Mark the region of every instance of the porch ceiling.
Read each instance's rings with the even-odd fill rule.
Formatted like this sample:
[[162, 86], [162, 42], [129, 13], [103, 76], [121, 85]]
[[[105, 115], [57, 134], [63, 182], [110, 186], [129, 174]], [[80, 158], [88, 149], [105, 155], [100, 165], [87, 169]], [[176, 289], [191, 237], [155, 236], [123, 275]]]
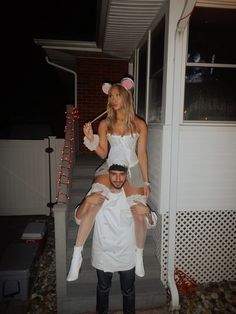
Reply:
[[163, 5], [166, 0], [109, 0], [107, 8], [107, 13], [104, 32], [99, 36], [103, 35], [103, 51], [117, 57], [129, 59], [135, 48], [142, 38], [150, 24], [151, 24], [154, 18]]
[[131, 56], [135, 48], [143, 37], [147, 29], [166, 1], [167, 0], [100, 0], [97, 11], [97, 38], [96, 42], [88, 42], [61, 40], [35, 39], [35, 42], [43, 48], [51, 61], [76, 71], [76, 57], [78, 56], [102, 58], [100, 57], [113, 58], [130, 59]]

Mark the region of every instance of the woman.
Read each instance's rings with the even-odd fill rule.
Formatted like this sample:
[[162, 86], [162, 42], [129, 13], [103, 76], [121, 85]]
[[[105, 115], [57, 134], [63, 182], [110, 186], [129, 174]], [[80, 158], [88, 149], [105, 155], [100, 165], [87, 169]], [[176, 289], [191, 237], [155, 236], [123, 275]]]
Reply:
[[[135, 271], [136, 275], [143, 277], [145, 273], [143, 265], [143, 252], [147, 227], [155, 225], [157, 216], [146, 206], [143, 206], [141, 211], [137, 203], [141, 203], [145, 205], [150, 192], [150, 184], [148, 180], [147, 159], [147, 153], [146, 149], [147, 143], [147, 127], [145, 122], [136, 116], [134, 112], [132, 95], [130, 91], [134, 87], [134, 82], [129, 78], [124, 78], [121, 82], [112, 85], [108, 83], [103, 84], [102, 89], [104, 93], [108, 95], [107, 112], [107, 117], [99, 123], [98, 134], [94, 134], [90, 123], [86, 123], [83, 129], [85, 136], [84, 143], [87, 148], [92, 151], [94, 150], [99, 157], [107, 159], [95, 173], [95, 180], [93, 185], [96, 191], [102, 191], [101, 202], [103, 202], [107, 192], [107, 186], [109, 186], [108, 170], [110, 166], [118, 161], [123, 160], [128, 167], [128, 176], [124, 188], [126, 196], [131, 208], [134, 219], [136, 239], [136, 264]], [[96, 214], [100, 207], [91, 207], [81, 214], [79, 210], [75, 217], [79, 220], [80, 226], [78, 232], [71, 265], [67, 280], [69, 281], [76, 280], [82, 263], [82, 257], [81, 253], [85, 242], [93, 226]]]

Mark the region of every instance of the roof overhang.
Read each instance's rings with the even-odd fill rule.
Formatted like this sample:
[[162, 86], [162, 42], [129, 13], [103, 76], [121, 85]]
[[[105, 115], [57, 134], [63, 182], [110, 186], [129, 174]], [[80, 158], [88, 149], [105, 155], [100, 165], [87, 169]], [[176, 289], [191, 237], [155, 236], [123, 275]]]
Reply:
[[[104, 52], [125, 59], [130, 59], [135, 49], [141, 40], [154, 19], [163, 6], [167, 1], [165, 0], [102, 0], [107, 4], [107, 8], [101, 7], [101, 18], [100, 23], [105, 26], [100, 29], [100, 38], [103, 38], [103, 42], [102, 47]], [[105, 14], [102, 10], [106, 10]], [[105, 19], [105, 22], [101, 19]]]
[[103, 0], [98, 1], [97, 34], [97, 42], [66, 41], [61, 40], [39, 39], [34, 39], [35, 43], [43, 48], [50, 60], [54, 62], [71, 68], [75, 70], [77, 65], [75, 64], [77, 56], [86, 56], [100, 58], [130, 59], [135, 49], [143, 37], [153, 20], [167, 0]]

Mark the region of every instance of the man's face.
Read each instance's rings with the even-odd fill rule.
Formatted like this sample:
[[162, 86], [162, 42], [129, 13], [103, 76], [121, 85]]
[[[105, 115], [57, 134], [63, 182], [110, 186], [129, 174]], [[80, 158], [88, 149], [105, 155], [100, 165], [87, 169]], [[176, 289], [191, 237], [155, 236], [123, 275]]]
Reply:
[[109, 172], [109, 176], [110, 182], [114, 189], [116, 190], [120, 190], [123, 186], [126, 180], [127, 174], [127, 172], [126, 171], [110, 170]]

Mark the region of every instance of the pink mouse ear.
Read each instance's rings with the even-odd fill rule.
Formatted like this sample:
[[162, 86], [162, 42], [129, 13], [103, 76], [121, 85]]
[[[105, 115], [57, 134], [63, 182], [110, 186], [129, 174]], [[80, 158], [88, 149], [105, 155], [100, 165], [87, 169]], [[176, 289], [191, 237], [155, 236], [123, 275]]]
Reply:
[[102, 90], [107, 96], [112, 85], [109, 83], [103, 83], [102, 88]]
[[134, 82], [131, 78], [127, 77], [122, 79], [120, 84], [125, 88], [128, 90], [130, 90], [134, 88]]

